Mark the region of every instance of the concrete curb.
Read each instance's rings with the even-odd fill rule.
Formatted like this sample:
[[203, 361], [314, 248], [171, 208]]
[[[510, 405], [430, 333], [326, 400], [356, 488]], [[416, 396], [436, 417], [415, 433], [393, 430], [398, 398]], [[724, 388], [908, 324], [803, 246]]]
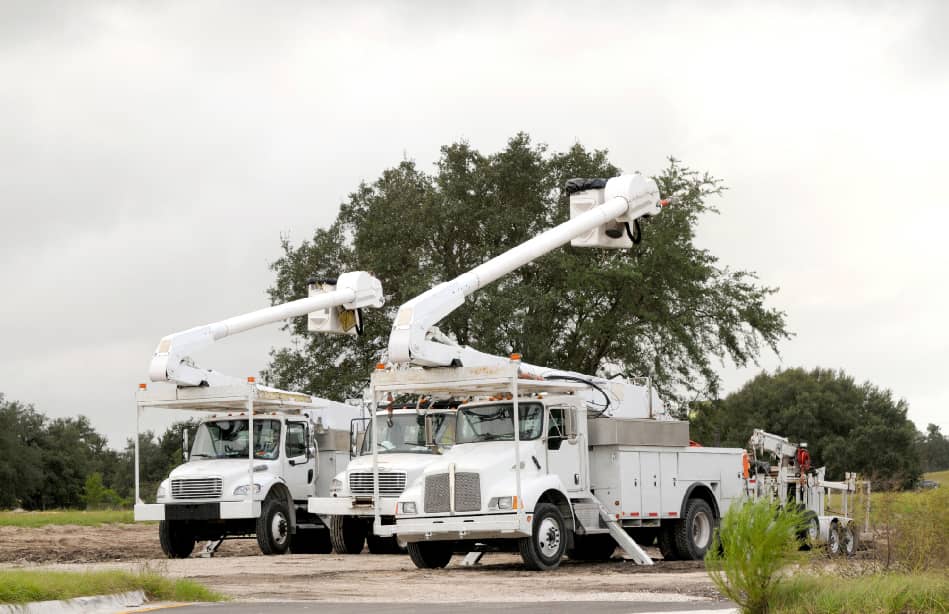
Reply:
[[117, 612], [128, 608], [139, 607], [145, 603], [145, 595], [142, 590], [109, 595], [87, 596], [64, 600], [35, 602], [13, 605], [0, 605], [0, 614], [64, 614]]

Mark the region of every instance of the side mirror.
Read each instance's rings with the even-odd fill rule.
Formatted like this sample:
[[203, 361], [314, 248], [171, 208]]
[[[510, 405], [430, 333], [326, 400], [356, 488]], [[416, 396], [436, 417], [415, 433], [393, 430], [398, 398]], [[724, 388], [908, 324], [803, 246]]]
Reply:
[[187, 428], [182, 428], [182, 435], [183, 436], [182, 443], [182, 447], [183, 461], [188, 462], [190, 457], [189, 448], [189, 433]]

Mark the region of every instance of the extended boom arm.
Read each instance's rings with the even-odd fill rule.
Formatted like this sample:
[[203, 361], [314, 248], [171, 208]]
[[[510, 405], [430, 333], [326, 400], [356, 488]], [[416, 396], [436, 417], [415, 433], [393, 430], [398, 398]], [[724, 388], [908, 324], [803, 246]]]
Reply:
[[228, 336], [293, 317], [310, 314], [309, 329], [314, 332], [349, 333], [355, 330], [355, 314], [347, 324], [340, 324], [340, 309], [352, 312], [365, 307], [381, 307], [384, 302], [381, 284], [378, 279], [365, 272], [352, 272], [341, 275], [335, 283], [311, 284], [308, 297], [193, 328], [166, 336], [160, 341], [150, 365], [149, 376], [152, 381], [169, 381], [182, 386], [225, 385], [244, 381], [217, 372], [196, 367], [189, 358], [193, 352]]
[[658, 188], [653, 180], [634, 174], [609, 179], [603, 188], [589, 191], [599, 197], [591, 202], [595, 205], [565, 222], [449, 281], [440, 284], [400, 306], [391, 332], [388, 349], [390, 361], [397, 363], [410, 363], [421, 366], [479, 366], [498, 363], [499, 358], [448, 342], [434, 325], [463, 304], [466, 297], [501, 277], [571, 241], [576, 245], [594, 244], [577, 241], [598, 229], [623, 223], [632, 224], [638, 219], [658, 212], [661, 206]]

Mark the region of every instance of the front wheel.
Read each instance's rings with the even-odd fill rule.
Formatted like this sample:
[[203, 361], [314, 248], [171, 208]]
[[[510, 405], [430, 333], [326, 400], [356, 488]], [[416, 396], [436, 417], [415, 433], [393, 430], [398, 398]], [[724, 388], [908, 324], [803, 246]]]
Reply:
[[330, 521], [330, 535], [334, 551], [338, 554], [358, 554], [362, 552], [370, 526], [360, 518], [349, 516], [331, 516]]
[[701, 499], [690, 499], [687, 503], [685, 513], [679, 524], [675, 527], [675, 546], [680, 557], [685, 560], [702, 560], [711, 544], [714, 533], [715, 521], [713, 511], [707, 502]]
[[194, 533], [186, 523], [181, 521], [167, 520], [162, 520], [159, 524], [159, 532], [160, 544], [163, 551], [168, 558], [188, 558], [192, 553], [196, 543], [196, 539]]
[[266, 499], [262, 507], [261, 516], [257, 519], [256, 534], [259, 547], [263, 554], [268, 555], [283, 554], [288, 551], [291, 538], [290, 533], [291, 531], [288, 506], [285, 500], [276, 493], [271, 492]]
[[531, 570], [540, 571], [550, 570], [558, 567], [565, 550], [566, 542], [566, 533], [563, 518], [558, 508], [554, 505], [547, 503], [540, 503], [535, 506], [532, 525], [532, 536], [519, 539], [519, 547], [520, 553], [526, 567]]
[[453, 553], [453, 544], [450, 542], [414, 542], [407, 545], [408, 552], [411, 559], [418, 569], [427, 569], [444, 568], [451, 560]]

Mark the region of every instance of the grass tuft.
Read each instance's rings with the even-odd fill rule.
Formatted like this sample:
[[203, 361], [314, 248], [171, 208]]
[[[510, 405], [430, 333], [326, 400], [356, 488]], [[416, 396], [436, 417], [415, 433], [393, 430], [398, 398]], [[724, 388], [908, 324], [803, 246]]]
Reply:
[[60, 511], [6, 511], [0, 512], [0, 526], [6, 526], [35, 528], [54, 525], [100, 526], [104, 524], [123, 523], [130, 523], [134, 522], [132, 510], [93, 511], [58, 510]]
[[801, 575], [788, 578], [776, 586], [770, 600], [769, 609], [770, 614], [883, 614], [897, 613], [904, 614], [943, 613], [949, 611], [949, 578], [939, 575], [877, 574], [868, 576], [845, 578], [834, 575], [812, 576]]
[[93, 595], [102, 595], [141, 590], [152, 600], [193, 602], [198, 601], [221, 601], [225, 597], [191, 580], [183, 579], [173, 580], [150, 571], [132, 572], [114, 570], [106, 571], [74, 572], [39, 570], [0, 570], [0, 604], [19, 604], [37, 601], [60, 600]]

